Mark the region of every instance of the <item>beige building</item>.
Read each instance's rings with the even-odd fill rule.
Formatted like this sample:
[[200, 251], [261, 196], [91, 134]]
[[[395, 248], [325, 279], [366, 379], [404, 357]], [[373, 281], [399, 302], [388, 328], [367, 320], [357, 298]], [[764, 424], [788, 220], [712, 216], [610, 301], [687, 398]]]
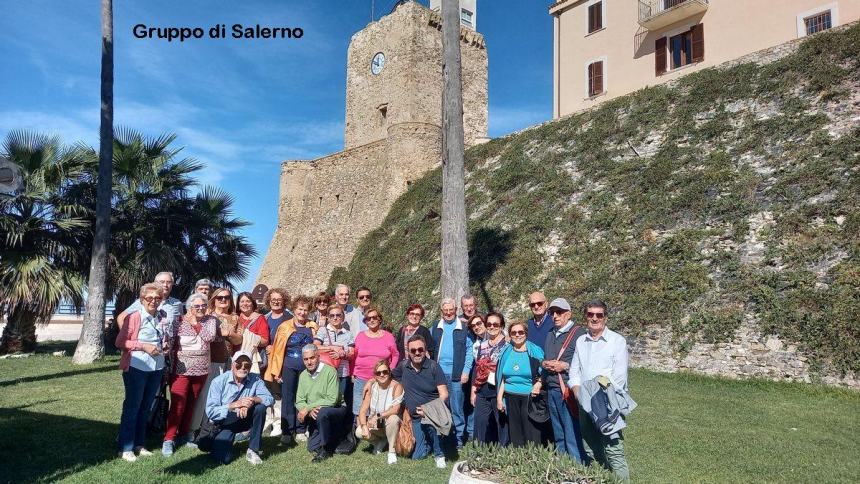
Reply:
[[[442, 131], [442, 52], [440, 15], [416, 2], [405, 2], [393, 12], [370, 24], [352, 36], [347, 55], [345, 137], [344, 150], [315, 160], [290, 160], [282, 163], [277, 227], [256, 282], [272, 287], [284, 287], [292, 294], [312, 294], [327, 287], [333, 268], [348, 265], [359, 243], [366, 234], [380, 225], [393, 203], [412, 182], [440, 164]], [[488, 117], [487, 83], [488, 59], [483, 36], [474, 30], [474, 13], [471, 26], [461, 17], [461, 44], [465, 140], [468, 147], [486, 140]], [[474, 1], [462, 0], [461, 8], [474, 7]]]
[[706, 67], [714, 66], [769, 47], [857, 20], [860, 16], [860, 0], [558, 0], [548, 8], [554, 23], [554, 87], [553, 114], [556, 118], [594, 106], [606, 100], [621, 96], [650, 85], [659, 84]]

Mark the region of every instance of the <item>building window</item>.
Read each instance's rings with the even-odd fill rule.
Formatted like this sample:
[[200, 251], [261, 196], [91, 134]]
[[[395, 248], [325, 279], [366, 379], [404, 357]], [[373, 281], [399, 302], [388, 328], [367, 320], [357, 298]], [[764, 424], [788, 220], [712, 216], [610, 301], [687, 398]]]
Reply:
[[603, 15], [603, 1], [599, 1], [588, 6], [588, 33], [594, 32], [603, 28], [603, 23], [602, 19]]
[[704, 43], [703, 24], [697, 24], [687, 31], [667, 37], [661, 37], [655, 40], [655, 72], [657, 76], [661, 75], [667, 71], [667, 56], [668, 58], [668, 69], [676, 69], [694, 63], [704, 61]]
[[588, 64], [588, 96], [593, 97], [602, 94], [604, 91], [604, 61], [599, 61]]
[[830, 9], [812, 16], [804, 18], [804, 22], [806, 31], [806, 35], [809, 35], [832, 28], [832, 19]]
[[470, 11], [466, 9], [461, 9], [461, 22], [465, 25], [469, 26], [473, 26], [473, 12]]

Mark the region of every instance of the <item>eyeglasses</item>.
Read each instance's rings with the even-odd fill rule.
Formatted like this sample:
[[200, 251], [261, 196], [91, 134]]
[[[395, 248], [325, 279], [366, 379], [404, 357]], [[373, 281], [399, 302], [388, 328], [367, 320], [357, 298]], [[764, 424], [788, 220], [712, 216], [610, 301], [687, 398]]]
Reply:
[[198, 310], [205, 309], [208, 307], [205, 305], [192, 305], [192, 308]]
[[150, 303], [156, 302], [160, 302], [162, 299], [161, 297], [153, 296], [146, 296], [148, 297], [144, 297], [143, 300]]
[[379, 316], [368, 316], [364, 318], [367, 321], [381, 321], [381, 317]]
[[426, 350], [426, 349], [422, 347], [423, 348], [410, 348], [409, 351], [412, 354], [417, 355], [424, 354]]
[[376, 371], [373, 373], [377, 376], [385, 376], [390, 374], [390, 371], [388, 370], [378, 370], [380, 371]]
[[363, 300], [371, 300], [372, 295], [361, 295], [356, 297], [358, 298], [356, 299]]
[[529, 305], [531, 307], [539, 307], [544, 305], [545, 303], [546, 305], [546, 301], [541, 301], [539, 302], [530, 302]]
[[568, 312], [569, 311], [558, 308], [551, 308], [549, 311], [552, 315], [561, 314]]
[[250, 370], [252, 366], [251, 362], [246, 361], [244, 362], [238, 362], [234, 363], [237, 369]]
[[590, 318], [602, 319], [605, 317], [605, 313], [601, 312], [600, 313], [594, 312], [587, 312], [586, 314], [587, 318], [592, 319]]
[[220, 301], [225, 301], [230, 299], [230, 296], [226, 295], [217, 295], [219, 296], [215, 296], [214, 299]]
[[328, 316], [330, 318], [338, 319], [344, 317], [344, 314], [342, 313], [329, 313]]
[[274, 299], [270, 299], [270, 303], [274, 304], [275, 303], [283, 303], [283, 300], [281, 299], [276, 299], [272, 298]]
[[407, 314], [409, 316], [420, 317], [423, 315], [419, 312], [411, 312]]
[[526, 335], [526, 331], [520, 330], [518, 331], [511, 331], [508, 333], [512, 336], [522, 336]]
[[502, 324], [498, 323], [489, 322], [484, 325], [488, 328], [500, 328]]

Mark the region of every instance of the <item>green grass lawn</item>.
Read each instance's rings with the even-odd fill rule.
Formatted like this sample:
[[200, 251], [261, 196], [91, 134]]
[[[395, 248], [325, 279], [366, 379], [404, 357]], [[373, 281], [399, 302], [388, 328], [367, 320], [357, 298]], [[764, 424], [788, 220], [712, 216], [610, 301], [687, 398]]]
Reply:
[[[631, 418], [625, 444], [634, 482], [777, 482], [856, 482], [860, 475], [860, 393], [816, 386], [752, 381], [730, 381], [683, 374], [669, 375], [637, 370], [630, 375], [632, 394], [640, 405]], [[70, 357], [54, 357], [44, 354], [28, 358], [0, 360], [0, 481], [67, 480], [77, 482], [181, 482], [195, 480], [245, 482], [409, 482], [447, 482], [450, 470], [437, 470], [430, 459], [415, 463], [401, 458], [396, 466], [386, 466], [383, 456], [373, 456], [362, 450], [348, 457], [338, 456], [320, 465], [310, 465], [310, 456], [303, 447], [282, 451], [272, 437], [264, 440], [264, 465], [251, 467], [241, 457], [228, 466], [215, 467], [206, 455], [184, 447], [168, 460], [159, 454], [130, 465], [116, 458], [114, 448], [123, 393], [115, 356], [105, 362], [81, 367], [72, 366]], [[156, 438], [150, 447], [157, 451], [161, 443]], [[45, 350], [61, 349], [54, 344]]]

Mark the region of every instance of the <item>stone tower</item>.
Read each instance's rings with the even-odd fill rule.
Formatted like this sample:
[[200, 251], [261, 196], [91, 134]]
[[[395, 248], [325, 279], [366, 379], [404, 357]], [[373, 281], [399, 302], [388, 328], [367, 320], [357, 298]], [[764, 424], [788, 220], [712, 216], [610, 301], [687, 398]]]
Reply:
[[[345, 138], [345, 150], [314, 160], [283, 161], [280, 180], [279, 223], [256, 282], [273, 287], [284, 287], [292, 294], [308, 294], [325, 289], [333, 268], [348, 265], [362, 237], [380, 225], [395, 199], [404, 192], [410, 183], [441, 162], [442, 51], [440, 15], [415, 2], [399, 5], [396, 10], [353, 35], [348, 51]], [[485, 141], [487, 134], [487, 54], [483, 36], [461, 23], [461, 43], [465, 137], [467, 146]]]

